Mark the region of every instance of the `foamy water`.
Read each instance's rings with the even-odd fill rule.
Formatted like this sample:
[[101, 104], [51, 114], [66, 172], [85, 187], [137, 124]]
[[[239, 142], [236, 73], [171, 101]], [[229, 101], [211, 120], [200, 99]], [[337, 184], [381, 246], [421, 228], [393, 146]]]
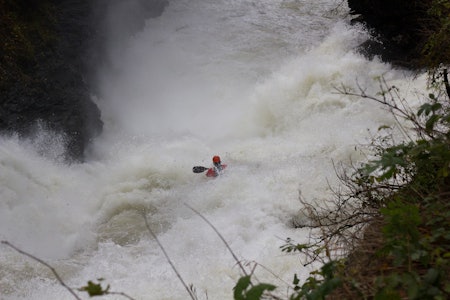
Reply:
[[[0, 238], [50, 263], [70, 286], [76, 288], [102, 277], [113, 291], [124, 292], [136, 299], [188, 299], [187, 294], [155, 241], [145, 227], [143, 214], [184, 280], [195, 287], [200, 299], [232, 299], [232, 288], [242, 274], [233, 258], [214, 230], [186, 206], [195, 208], [216, 227], [239, 258], [246, 262], [257, 262], [287, 282], [292, 282], [294, 272], [304, 278], [311, 271], [302, 266], [300, 257], [283, 254], [279, 248], [287, 236], [299, 242], [306, 240], [308, 231], [292, 228], [292, 219], [306, 222], [298, 197], [300, 190], [305, 200], [322, 201], [331, 197], [327, 184], [337, 184], [331, 161], [360, 160], [353, 147], [367, 138], [367, 129], [374, 130], [382, 124], [394, 124], [390, 116], [375, 103], [338, 94], [334, 87], [343, 84], [353, 87], [364, 86], [367, 93], [376, 93], [379, 87], [373, 78], [383, 75], [389, 82], [407, 90], [423, 85], [377, 60], [369, 61], [355, 53], [356, 46], [368, 36], [362, 29], [350, 27], [346, 7], [333, 0], [309, 1], [266, 1], [172, 0], [160, 17], [146, 20], [144, 27], [125, 40], [116, 41], [110, 53], [112, 64], [104, 70], [98, 102], [106, 128], [89, 150], [87, 163], [68, 166], [58, 162], [62, 144], [27, 142], [2, 137], [0, 145]], [[45, 267], [2, 245], [0, 249], [0, 299], [73, 299]], [[212, 180], [191, 171], [194, 165], [210, 166], [211, 157], [217, 153], [228, 166], [224, 176]], [[285, 285], [262, 267], [256, 267], [255, 274], [259, 280], [280, 284], [280, 294], [285, 291]], [[43, 131], [41, 140], [48, 141], [48, 133]], [[51, 154], [42, 157], [42, 149]]]

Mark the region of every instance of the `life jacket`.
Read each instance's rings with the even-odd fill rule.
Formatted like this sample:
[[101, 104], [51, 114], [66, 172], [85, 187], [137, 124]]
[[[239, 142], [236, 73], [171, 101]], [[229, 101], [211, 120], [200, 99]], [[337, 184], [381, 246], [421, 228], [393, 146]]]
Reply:
[[227, 165], [222, 163], [221, 168], [220, 170], [219, 167], [216, 166], [209, 168], [207, 172], [206, 171], [206, 176], [209, 177], [216, 177], [221, 174], [223, 169], [225, 169]]

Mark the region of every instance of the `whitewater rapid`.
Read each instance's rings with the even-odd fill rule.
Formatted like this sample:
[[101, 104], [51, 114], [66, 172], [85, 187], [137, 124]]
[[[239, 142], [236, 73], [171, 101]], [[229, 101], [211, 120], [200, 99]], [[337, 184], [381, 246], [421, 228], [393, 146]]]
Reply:
[[[94, 96], [101, 110], [105, 128], [87, 152], [87, 162], [80, 164], [67, 165], [58, 160], [63, 150], [63, 137], [42, 130], [38, 138], [26, 141], [2, 136], [0, 144], [0, 240], [5, 240], [51, 264], [69, 286], [76, 288], [86, 285], [87, 281], [103, 278], [113, 291], [124, 292], [136, 299], [189, 299], [187, 294], [155, 241], [145, 227], [143, 214], [184, 280], [194, 286], [200, 299], [232, 299], [232, 288], [242, 274], [229, 251], [211, 227], [187, 206], [195, 208], [216, 227], [240, 260], [259, 263], [254, 272], [258, 279], [279, 285], [282, 296], [287, 287], [280, 279], [290, 283], [295, 272], [304, 279], [310, 270], [302, 266], [301, 257], [282, 253], [279, 248], [288, 237], [300, 242], [307, 240], [308, 230], [293, 228], [293, 222], [307, 222], [298, 198], [300, 192], [305, 200], [322, 202], [332, 197], [328, 186], [338, 184], [332, 162], [363, 159], [354, 146], [367, 140], [368, 129], [374, 131], [381, 125], [395, 124], [389, 114], [373, 102], [336, 93], [335, 86], [365, 87], [367, 93], [377, 93], [378, 85], [374, 78], [381, 76], [402, 89], [412, 91], [423, 86], [421, 81], [376, 59], [368, 60], [357, 53], [357, 46], [368, 37], [363, 28], [351, 27], [347, 8], [342, 1], [228, 0], [171, 0], [161, 16], [147, 19], [143, 27], [126, 37], [115, 35], [123, 20], [119, 18], [110, 31], [109, 64], [101, 70], [100, 93]], [[46, 267], [2, 245], [0, 249], [0, 299], [73, 299]], [[194, 165], [210, 166], [212, 155], [220, 155], [228, 167], [224, 175], [212, 180], [191, 171]]]

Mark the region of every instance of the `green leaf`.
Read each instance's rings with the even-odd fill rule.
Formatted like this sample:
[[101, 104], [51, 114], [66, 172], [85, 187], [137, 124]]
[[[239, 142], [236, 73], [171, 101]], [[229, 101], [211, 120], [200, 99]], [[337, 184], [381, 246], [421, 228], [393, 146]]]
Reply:
[[419, 295], [419, 285], [417, 284], [409, 284], [408, 287], [408, 295], [409, 299], [417, 299], [418, 293]]
[[387, 300], [385, 299], [394, 300], [400, 300], [402, 299], [398, 293], [398, 292], [395, 291], [390, 289], [382, 289], [375, 294], [374, 300]]
[[432, 131], [434, 129], [435, 125], [439, 120], [442, 117], [439, 115], [432, 115], [426, 122], [425, 127], [427, 131]]
[[417, 113], [418, 116], [420, 116], [424, 114], [426, 116], [428, 116], [431, 112], [431, 105], [428, 103], [426, 103], [422, 105], [419, 109]]
[[444, 287], [444, 291], [447, 293], [450, 293], [450, 283], [446, 283]]
[[419, 109], [417, 113], [418, 116], [423, 115], [427, 116], [431, 114], [433, 114], [442, 108], [442, 104], [441, 104], [437, 102], [433, 103], [426, 103], [422, 105]]
[[429, 284], [434, 284], [439, 280], [440, 274], [439, 270], [438, 270], [434, 268], [429, 268], [427, 272], [424, 277], [424, 280]]
[[392, 129], [390, 126], [386, 125], [382, 125], [378, 128], [378, 132], [379, 131], [386, 129]]
[[259, 284], [253, 287], [247, 292], [247, 297], [244, 299], [249, 300], [260, 300], [262, 295], [265, 291], [272, 291], [277, 287], [275, 286], [270, 284], [266, 284], [262, 283], [263, 284]]
[[235, 287], [234, 288], [234, 299], [237, 300], [246, 300], [245, 295], [245, 291], [249, 286], [251, 282], [251, 280], [250, 276], [244, 276], [239, 279]]
[[80, 291], [84, 291], [88, 293], [90, 297], [103, 295], [108, 294], [108, 292], [110, 287], [109, 285], [105, 288], [107, 289], [103, 289], [100, 283], [93, 283], [92, 281], [88, 281], [88, 282], [87, 286], [79, 288], [78, 290]]
[[260, 300], [262, 295], [266, 291], [271, 291], [277, 287], [274, 285], [262, 283], [255, 286], [251, 286], [251, 276], [244, 276], [239, 279], [234, 289], [234, 300]]

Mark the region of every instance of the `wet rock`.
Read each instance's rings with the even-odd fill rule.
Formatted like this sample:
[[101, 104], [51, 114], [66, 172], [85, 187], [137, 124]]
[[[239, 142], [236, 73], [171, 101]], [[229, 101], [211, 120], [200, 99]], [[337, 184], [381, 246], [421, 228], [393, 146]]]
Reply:
[[421, 34], [422, 22], [425, 18], [427, 7], [427, 3], [422, 1], [414, 0], [410, 1], [398, 0], [348, 0], [348, 4], [352, 14], [355, 16], [354, 22], [359, 22], [365, 24], [373, 33], [374, 39], [361, 45], [361, 51], [370, 57], [376, 55], [380, 57], [384, 61], [392, 63], [398, 66], [408, 67], [413, 69], [417, 67], [421, 56], [421, 51], [424, 41], [423, 35]]
[[159, 16], [168, 2], [164, 0], [43, 0], [39, 1], [29, 0], [0, 0], [0, 39], [3, 43], [0, 47], [0, 134], [16, 134], [25, 138], [32, 138], [43, 128], [64, 136], [66, 145], [65, 160], [69, 162], [83, 161], [85, 149], [94, 138], [101, 133], [103, 125], [99, 108], [93, 101], [92, 94], [97, 94], [96, 83], [96, 69], [108, 65], [106, 50], [109, 30], [107, 22], [117, 23], [117, 19], [108, 19], [108, 13], [111, 6], [121, 6], [132, 9], [131, 14], [124, 12], [124, 15], [134, 22], [123, 22], [130, 28], [121, 28], [124, 35], [130, 35], [144, 25], [147, 18]]
[[4, 134], [16, 133], [23, 137], [27, 137], [35, 133], [37, 124], [45, 124], [46, 128], [65, 135], [67, 149], [66, 154], [66, 161], [82, 161], [85, 147], [103, 129], [99, 109], [91, 98], [89, 87], [84, 77], [87, 72], [87, 66], [82, 62], [86, 54], [86, 44], [91, 39], [92, 33], [90, 26], [90, 5], [88, 1], [5, 1], [0, 3], [1, 24], [0, 35], [4, 43], [1, 49], [0, 72], [0, 131]]

